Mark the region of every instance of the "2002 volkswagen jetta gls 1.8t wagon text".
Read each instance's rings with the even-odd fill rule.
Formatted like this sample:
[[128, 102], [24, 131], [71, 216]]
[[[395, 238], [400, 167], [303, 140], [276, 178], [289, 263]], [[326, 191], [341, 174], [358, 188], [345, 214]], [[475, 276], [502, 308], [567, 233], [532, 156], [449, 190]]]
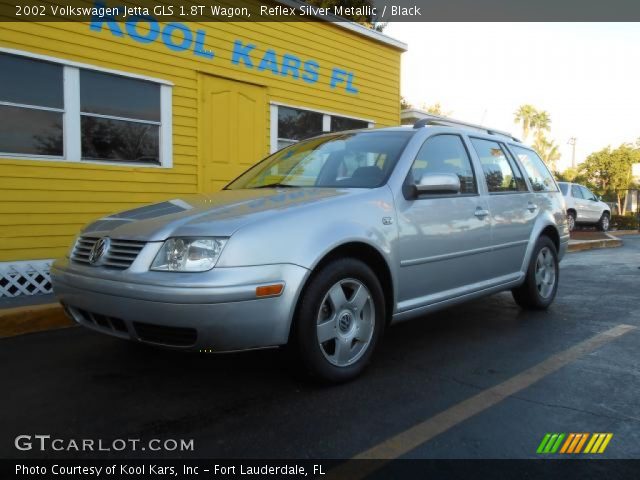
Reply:
[[168, 201], [103, 218], [85, 227], [66, 257], [52, 266], [53, 289], [68, 313], [80, 324], [117, 337], [189, 350], [227, 351], [289, 345], [312, 374], [326, 380], [342, 382], [362, 372], [389, 324], [466, 300], [508, 289], [521, 307], [543, 309], [552, 304], [558, 285], [558, 263], [566, 251], [568, 239], [564, 201], [554, 180], [536, 153], [505, 133], [431, 119], [420, 121], [415, 126], [355, 131], [324, 135], [286, 147], [249, 169], [220, 192]]

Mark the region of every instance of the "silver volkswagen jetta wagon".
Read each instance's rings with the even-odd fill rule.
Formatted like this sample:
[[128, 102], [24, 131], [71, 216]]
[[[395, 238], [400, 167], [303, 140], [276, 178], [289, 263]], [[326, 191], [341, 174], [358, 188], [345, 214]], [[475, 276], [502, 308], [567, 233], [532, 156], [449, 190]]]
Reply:
[[172, 200], [105, 217], [85, 227], [67, 255], [52, 266], [53, 289], [69, 315], [79, 324], [116, 337], [182, 349], [218, 352], [289, 345], [311, 374], [328, 381], [345, 381], [358, 375], [369, 361], [387, 326], [443, 307], [508, 289], [522, 308], [544, 309], [553, 302], [559, 282], [558, 263], [566, 251], [569, 237], [563, 198], [546, 166], [535, 152], [505, 133], [431, 116], [411, 126], [326, 134], [286, 147], [249, 169], [219, 192]]

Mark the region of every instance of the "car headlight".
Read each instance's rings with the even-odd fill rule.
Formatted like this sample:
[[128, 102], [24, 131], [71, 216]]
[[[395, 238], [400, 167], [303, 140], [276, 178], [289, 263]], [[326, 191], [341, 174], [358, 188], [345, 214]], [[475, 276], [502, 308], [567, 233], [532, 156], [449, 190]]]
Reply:
[[162, 271], [191, 272], [201, 272], [210, 270], [214, 267], [227, 240], [226, 238], [169, 238], [163, 245], [157, 254], [151, 266], [151, 270]]

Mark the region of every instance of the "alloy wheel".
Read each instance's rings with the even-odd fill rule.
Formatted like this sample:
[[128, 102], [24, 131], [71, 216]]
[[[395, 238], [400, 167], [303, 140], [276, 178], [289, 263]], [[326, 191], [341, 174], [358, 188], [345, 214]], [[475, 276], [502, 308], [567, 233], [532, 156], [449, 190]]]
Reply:
[[352, 364], [362, 357], [367, 350], [372, 340], [375, 326], [375, 307], [371, 294], [365, 285], [359, 280], [348, 278], [335, 283], [327, 292], [321, 304], [317, 318], [317, 340], [324, 357], [332, 364], [339, 367], [344, 367]]
[[555, 260], [551, 251], [548, 247], [545, 247], [540, 250], [536, 260], [535, 273], [536, 284], [539, 294], [544, 298], [548, 298], [552, 293], [554, 289], [557, 276]]

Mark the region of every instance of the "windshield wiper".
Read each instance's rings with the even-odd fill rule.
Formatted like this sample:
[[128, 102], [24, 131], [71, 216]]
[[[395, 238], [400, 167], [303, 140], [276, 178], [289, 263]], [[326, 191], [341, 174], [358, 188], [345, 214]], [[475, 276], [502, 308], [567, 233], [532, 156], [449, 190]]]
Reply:
[[299, 188], [299, 186], [295, 185], [279, 183], [271, 183], [273, 184], [268, 184], [252, 187], [250, 188], [255, 189], [276, 188]]

